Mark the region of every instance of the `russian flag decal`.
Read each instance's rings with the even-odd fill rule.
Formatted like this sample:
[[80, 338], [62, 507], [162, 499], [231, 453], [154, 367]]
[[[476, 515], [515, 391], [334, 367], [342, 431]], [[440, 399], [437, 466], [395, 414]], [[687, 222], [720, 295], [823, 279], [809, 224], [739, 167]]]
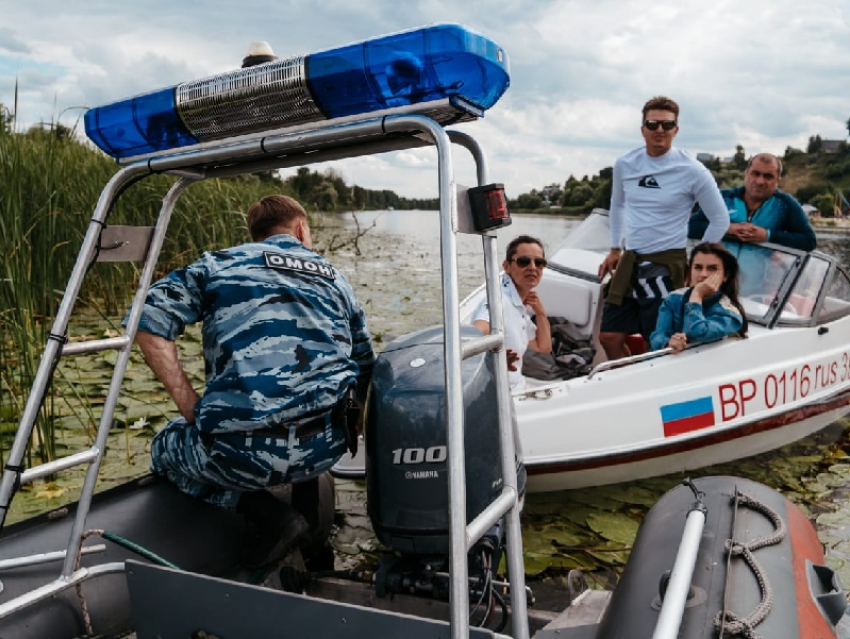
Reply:
[[660, 408], [665, 438], [697, 430], [715, 425], [713, 401], [711, 396], [663, 406]]

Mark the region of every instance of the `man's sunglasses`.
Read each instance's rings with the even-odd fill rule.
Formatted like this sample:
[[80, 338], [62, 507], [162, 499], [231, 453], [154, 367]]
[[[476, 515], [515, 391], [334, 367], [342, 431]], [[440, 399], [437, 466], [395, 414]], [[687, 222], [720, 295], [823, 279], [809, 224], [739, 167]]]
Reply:
[[659, 126], [665, 131], [671, 131], [677, 126], [677, 122], [674, 120], [644, 120], [644, 125], [648, 130], [653, 131], [657, 130]]
[[[527, 256], [521, 256], [513, 258], [513, 261], [521, 268], [525, 268], [529, 266], [532, 262], [532, 258]], [[545, 258], [533, 258], [533, 261], [536, 267], [542, 268], [547, 266], [548, 262]]]

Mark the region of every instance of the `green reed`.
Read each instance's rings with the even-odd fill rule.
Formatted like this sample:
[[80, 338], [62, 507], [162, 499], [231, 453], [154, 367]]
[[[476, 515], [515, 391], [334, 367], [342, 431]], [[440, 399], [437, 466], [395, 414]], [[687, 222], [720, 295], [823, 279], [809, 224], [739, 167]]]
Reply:
[[[78, 139], [75, 131], [60, 125], [34, 128], [22, 134], [10, 129], [8, 116], [4, 127], [0, 120], [0, 434], [16, 426], [28, 395], [61, 298], [102, 188], [118, 168], [111, 160]], [[279, 180], [251, 176], [226, 180], [212, 180], [191, 186], [176, 206], [157, 269], [161, 274], [194, 260], [202, 251], [238, 243], [247, 240], [244, 211], [257, 197], [286, 190]], [[137, 283], [139, 265], [119, 264], [96, 264], [86, 277], [77, 306], [118, 325]], [[152, 176], [131, 187], [121, 196], [107, 223], [152, 226], [159, 214], [162, 199], [176, 178], [160, 175]], [[46, 461], [55, 457], [53, 393], [49, 391], [36, 423], [30, 455]], [[75, 334], [72, 317], [68, 333]]]

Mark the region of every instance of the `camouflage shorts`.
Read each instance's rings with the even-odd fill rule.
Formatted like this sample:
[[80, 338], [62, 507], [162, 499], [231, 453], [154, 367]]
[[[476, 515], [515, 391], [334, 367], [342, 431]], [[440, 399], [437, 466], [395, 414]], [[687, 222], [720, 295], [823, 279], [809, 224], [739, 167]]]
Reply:
[[214, 435], [202, 435], [194, 425], [190, 425], [182, 417], [172, 421], [154, 437], [151, 447], [151, 470], [156, 474], [165, 476], [183, 492], [212, 504], [233, 510], [243, 492], [262, 489], [270, 486], [307, 480], [330, 468], [346, 450], [343, 432], [328, 424], [313, 436], [299, 439], [296, 429], [281, 430], [279, 437], [265, 430], [261, 435], [243, 432]]

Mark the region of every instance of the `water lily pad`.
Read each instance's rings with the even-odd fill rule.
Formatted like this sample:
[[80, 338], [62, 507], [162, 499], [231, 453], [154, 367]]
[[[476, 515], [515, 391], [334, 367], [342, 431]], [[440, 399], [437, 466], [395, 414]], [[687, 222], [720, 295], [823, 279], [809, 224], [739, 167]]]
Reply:
[[582, 505], [590, 507], [594, 510], [603, 510], [612, 511], [618, 509], [622, 502], [617, 501], [607, 496], [598, 488], [590, 488], [586, 489], [570, 491], [569, 497], [573, 504], [571, 508], [564, 507], [564, 511], [577, 510], [576, 505]]
[[537, 534], [544, 535], [550, 539], [556, 546], [563, 548], [573, 548], [580, 547], [591, 542], [591, 538], [582, 529], [577, 526], [565, 526], [560, 524], [556, 524], [538, 532]]
[[621, 547], [609, 550], [599, 547], [595, 547], [586, 551], [588, 555], [598, 560], [599, 564], [608, 567], [624, 567], [628, 561], [630, 554], [630, 550]]
[[56, 486], [52, 486], [49, 488], [45, 488], [35, 493], [35, 497], [39, 499], [53, 499], [61, 497], [66, 491], [65, 489]]
[[[552, 564], [553, 558], [549, 555], [530, 552], [525, 552], [523, 557], [525, 574], [530, 575], [537, 575], [542, 573], [548, 569]], [[507, 567], [500, 567], [500, 572], [504, 572]]]
[[636, 483], [623, 484], [599, 487], [595, 489], [595, 494], [622, 504], [643, 506], [650, 507], [658, 500], [658, 495], [655, 491]]
[[616, 513], [593, 513], [588, 518], [588, 524], [591, 529], [605, 539], [625, 545], [631, 545], [636, 535], [639, 524], [629, 517]]

